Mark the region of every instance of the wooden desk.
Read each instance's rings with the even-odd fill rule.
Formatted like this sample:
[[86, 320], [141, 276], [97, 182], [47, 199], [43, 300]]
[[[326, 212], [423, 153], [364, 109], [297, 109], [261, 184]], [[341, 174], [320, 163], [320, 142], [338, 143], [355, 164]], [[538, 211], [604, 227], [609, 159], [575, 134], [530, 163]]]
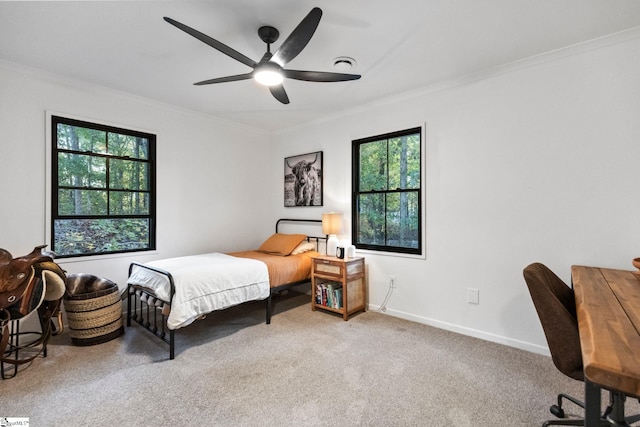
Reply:
[[586, 426], [599, 425], [598, 421], [600, 408], [600, 387], [623, 392], [629, 395], [640, 396], [640, 280], [630, 271], [580, 266], [572, 266], [572, 281], [574, 289], [583, 360], [585, 379]]

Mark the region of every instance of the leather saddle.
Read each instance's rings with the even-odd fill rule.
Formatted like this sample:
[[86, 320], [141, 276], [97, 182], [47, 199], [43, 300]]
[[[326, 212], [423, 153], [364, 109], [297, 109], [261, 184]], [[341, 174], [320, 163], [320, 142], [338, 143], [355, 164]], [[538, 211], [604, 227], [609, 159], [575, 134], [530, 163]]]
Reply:
[[[62, 299], [66, 291], [66, 274], [53, 260], [52, 254], [47, 254], [42, 251], [47, 245], [36, 246], [30, 254], [15, 258], [6, 250], [0, 248], [0, 363], [22, 364], [34, 359], [38, 354], [22, 360], [10, 360], [7, 356], [7, 347], [9, 353], [16, 351], [17, 347], [9, 344], [9, 337], [8, 325], [10, 321], [19, 319], [36, 310], [42, 329], [42, 333], [39, 339], [27, 346], [34, 346], [42, 344], [42, 350], [46, 347], [49, 337], [60, 333], [63, 329], [60, 305]], [[59, 329], [55, 328], [52, 321], [53, 316], [58, 316]]]
[[[55, 265], [54, 271], [59, 269], [50, 255], [43, 254], [42, 250], [46, 245], [35, 247], [31, 254], [15, 258], [6, 250], [0, 248], [0, 309], [10, 309], [13, 319], [25, 316], [39, 306], [45, 298], [45, 288], [47, 281], [41, 272], [40, 264], [44, 263], [45, 270]], [[52, 280], [51, 286], [55, 288], [61, 286], [59, 282]], [[62, 278], [65, 274], [60, 270]], [[59, 291], [52, 290], [56, 295]], [[64, 279], [61, 285], [64, 289]], [[36, 272], [41, 273], [37, 278]], [[17, 304], [17, 307], [12, 307]]]

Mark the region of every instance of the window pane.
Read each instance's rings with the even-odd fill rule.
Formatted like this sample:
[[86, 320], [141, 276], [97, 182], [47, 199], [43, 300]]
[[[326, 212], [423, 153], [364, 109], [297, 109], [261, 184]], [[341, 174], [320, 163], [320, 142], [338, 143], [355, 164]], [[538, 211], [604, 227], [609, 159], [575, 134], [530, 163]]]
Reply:
[[389, 189], [416, 189], [420, 187], [420, 138], [419, 134], [414, 134], [390, 139], [389, 142]]
[[57, 255], [62, 256], [90, 254], [150, 248], [150, 238], [149, 232], [150, 228], [149, 219], [143, 219], [59, 219], [54, 221], [54, 235], [53, 250]]
[[148, 159], [148, 140], [145, 138], [129, 135], [125, 135], [116, 133], [109, 133], [108, 138], [108, 143], [109, 145], [108, 152], [114, 156], [129, 157], [139, 159]]
[[85, 128], [59, 123], [57, 126], [57, 148], [62, 149], [80, 151], [85, 151], [102, 154], [106, 153], [106, 132], [98, 130]]
[[387, 147], [386, 140], [367, 143], [360, 145], [360, 171], [359, 184], [361, 192], [377, 190], [379, 191], [387, 189]]
[[392, 193], [387, 195], [387, 204], [386, 208], [387, 216], [387, 241], [385, 244], [389, 246], [409, 248], [419, 248], [419, 199], [417, 191], [413, 192], [406, 192]]
[[85, 188], [106, 188], [106, 159], [104, 158], [87, 155], [64, 153], [60, 152], [58, 155], [58, 185]]
[[62, 216], [85, 215], [107, 215], [107, 192], [102, 190], [68, 189], [58, 189], [58, 215]]
[[357, 240], [359, 243], [381, 245], [385, 245], [385, 194], [366, 194], [358, 196], [358, 217]]
[[110, 193], [110, 215], [149, 215], [149, 193], [115, 191]]
[[144, 162], [129, 160], [123, 160], [111, 159], [109, 163], [110, 185], [110, 189], [125, 190], [148, 190], [148, 164]]

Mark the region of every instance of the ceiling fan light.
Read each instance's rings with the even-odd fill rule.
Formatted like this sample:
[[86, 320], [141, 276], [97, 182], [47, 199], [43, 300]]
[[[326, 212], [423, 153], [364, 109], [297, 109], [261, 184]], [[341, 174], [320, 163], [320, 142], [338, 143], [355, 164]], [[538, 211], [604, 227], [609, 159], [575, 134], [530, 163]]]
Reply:
[[281, 72], [273, 67], [263, 67], [257, 70], [254, 74], [254, 79], [259, 83], [266, 86], [272, 86], [281, 84], [283, 80], [283, 76]]

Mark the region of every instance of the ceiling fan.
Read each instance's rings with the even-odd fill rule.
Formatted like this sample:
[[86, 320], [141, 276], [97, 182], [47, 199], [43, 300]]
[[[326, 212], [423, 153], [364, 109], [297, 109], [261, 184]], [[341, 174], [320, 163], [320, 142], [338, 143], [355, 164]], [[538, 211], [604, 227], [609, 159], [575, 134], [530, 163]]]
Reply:
[[234, 59], [252, 68], [251, 72], [242, 74], [210, 79], [194, 83], [196, 85], [205, 85], [243, 80], [254, 79], [260, 83], [268, 86], [271, 93], [277, 100], [284, 104], [289, 104], [289, 99], [282, 84], [283, 78], [314, 82], [339, 82], [359, 79], [361, 75], [330, 72], [295, 70], [284, 69], [283, 67], [300, 53], [308, 43], [316, 30], [322, 15], [322, 10], [316, 6], [296, 27], [275, 53], [271, 54], [270, 47], [279, 37], [279, 32], [276, 28], [269, 26], [259, 27], [258, 34], [262, 41], [267, 44], [267, 50], [258, 63], [226, 45], [186, 25], [167, 17], [164, 20], [201, 41]]

